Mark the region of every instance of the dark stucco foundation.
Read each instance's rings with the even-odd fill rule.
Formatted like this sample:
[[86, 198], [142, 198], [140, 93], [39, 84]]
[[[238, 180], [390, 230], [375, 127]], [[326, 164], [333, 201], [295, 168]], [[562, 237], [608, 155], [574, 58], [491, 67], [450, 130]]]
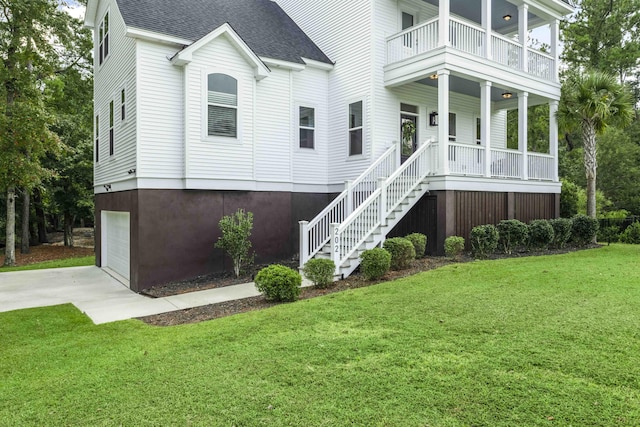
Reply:
[[254, 214], [254, 227], [251, 239], [256, 256], [256, 263], [268, 262], [294, 256], [298, 250], [298, 220], [310, 219], [330, 202], [332, 195], [276, 192], [209, 191], [189, 190], [134, 190], [125, 192], [96, 194], [96, 265], [101, 266], [101, 225], [100, 220], [102, 211], [130, 211], [130, 285], [133, 290], [140, 291], [159, 284], [195, 277], [199, 275], [232, 269], [230, 262], [221, 250], [213, 247], [220, 234], [218, 223], [222, 216], [234, 213], [240, 208]]

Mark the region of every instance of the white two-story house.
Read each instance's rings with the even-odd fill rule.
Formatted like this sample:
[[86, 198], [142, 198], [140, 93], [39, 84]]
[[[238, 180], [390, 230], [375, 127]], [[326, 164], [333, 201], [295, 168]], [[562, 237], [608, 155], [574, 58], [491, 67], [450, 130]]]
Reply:
[[[138, 291], [164, 282], [191, 277], [230, 267], [222, 252], [213, 246], [219, 235], [218, 220], [240, 208], [254, 213], [253, 245], [259, 261], [271, 261], [299, 254], [301, 263], [315, 256], [329, 256], [336, 261], [338, 275], [350, 275], [362, 250], [380, 244], [386, 236], [418, 231], [428, 235], [430, 253], [440, 253], [447, 235], [467, 236], [473, 226], [515, 217], [524, 221], [558, 216], [560, 187], [557, 174], [557, 129], [555, 114], [560, 94], [558, 78], [558, 21], [573, 8], [561, 0], [275, 0], [89, 0], [84, 24], [95, 30], [95, 126], [96, 262]], [[539, 153], [528, 150], [528, 108], [539, 104], [549, 105], [548, 152]], [[530, 47], [529, 30], [540, 27], [546, 31], [551, 48], [543, 52]], [[508, 144], [508, 134], [518, 136]]]

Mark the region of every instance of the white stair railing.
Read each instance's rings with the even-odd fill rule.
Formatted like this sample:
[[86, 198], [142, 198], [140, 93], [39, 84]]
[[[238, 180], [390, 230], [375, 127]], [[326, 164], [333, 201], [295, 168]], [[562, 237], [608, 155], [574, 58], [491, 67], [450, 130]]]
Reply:
[[331, 258], [336, 266], [336, 274], [339, 274], [339, 269], [350, 257], [354, 256], [359, 248], [366, 240], [372, 234], [381, 226], [385, 226], [388, 217], [404, 199], [423, 182], [426, 177], [432, 172], [430, 167], [434, 162], [429, 158], [436, 155], [431, 140], [421, 147], [387, 179], [380, 179], [378, 189], [370, 195], [368, 199], [341, 223], [335, 223], [331, 225]]
[[397, 144], [393, 144], [388, 150], [356, 179], [348, 183], [346, 189], [339, 195], [322, 211], [311, 221], [300, 221], [300, 268], [319, 251], [329, 241], [331, 234], [331, 224], [342, 222], [370, 196], [376, 189], [379, 178], [391, 176], [396, 167], [397, 159]]

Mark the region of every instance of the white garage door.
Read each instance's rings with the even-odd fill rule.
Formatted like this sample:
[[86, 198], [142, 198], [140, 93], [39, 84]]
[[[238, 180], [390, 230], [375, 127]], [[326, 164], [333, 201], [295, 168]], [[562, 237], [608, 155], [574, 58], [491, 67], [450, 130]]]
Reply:
[[102, 261], [101, 265], [114, 271], [128, 281], [130, 278], [130, 214], [127, 212], [116, 212], [102, 211]]

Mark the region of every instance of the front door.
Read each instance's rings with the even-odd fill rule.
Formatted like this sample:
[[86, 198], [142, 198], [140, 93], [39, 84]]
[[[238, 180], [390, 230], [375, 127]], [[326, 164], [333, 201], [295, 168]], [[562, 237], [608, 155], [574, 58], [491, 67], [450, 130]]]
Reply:
[[[402, 163], [412, 155], [417, 150], [417, 128], [418, 130], [417, 116], [415, 115], [405, 113], [401, 113], [401, 126], [400, 131], [402, 144], [401, 157]], [[407, 130], [413, 128], [413, 134]]]

